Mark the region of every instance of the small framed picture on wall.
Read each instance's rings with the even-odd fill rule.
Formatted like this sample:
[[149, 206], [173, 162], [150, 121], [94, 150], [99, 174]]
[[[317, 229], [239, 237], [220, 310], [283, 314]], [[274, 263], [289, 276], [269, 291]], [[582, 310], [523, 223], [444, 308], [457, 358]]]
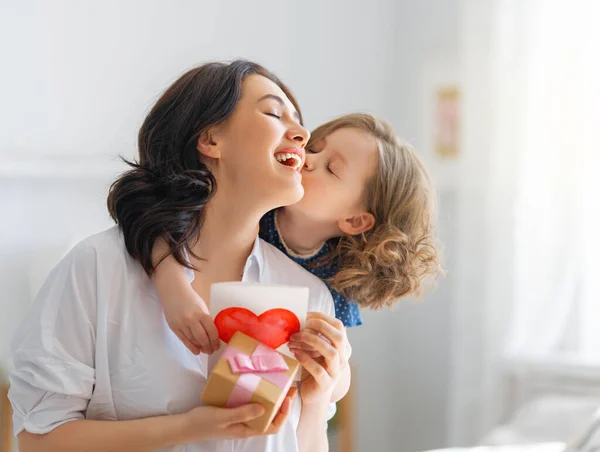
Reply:
[[435, 152], [438, 157], [444, 159], [457, 159], [459, 151], [459, 90], [457, 85], [437, 88], [435, 96]]
[[419, 107], [420, 129], [419, 140], [415, 144], [431, 173], [438, 188], [455, 188], [459, 183], [458, 171], [461, 159], [461, 91], [458, 74], [458, 64], [450, 61], [437, 61], [425, 65], [419, 79]]

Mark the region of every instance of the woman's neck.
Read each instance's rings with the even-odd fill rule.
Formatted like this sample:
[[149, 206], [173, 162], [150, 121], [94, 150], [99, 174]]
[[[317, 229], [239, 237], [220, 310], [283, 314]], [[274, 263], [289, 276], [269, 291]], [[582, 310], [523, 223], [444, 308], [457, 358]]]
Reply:
[[326, 241], [334, 236], [331, 225], [323, 225], [315, 223], [315, 221], [306, 217], [300, 213], [296, 213], [291, 209], [283, 207], [276, 212], [276, 218], [277, 228], [283, 243], [289, 250], [299, 257], [308, 256], [314, 254], [316, 250], [320, 249]]
[[246, 261], [251, 252], [258, 233], [258, 224], [263, 212], [252, 211], [232, 196], [227, 196], [224, 190], [219, 189], [215, 195], [206, 206], [198, 240], [192, 245], [192, 250], [201, 260], [194, 260], [194, 264], [199, 270], [197, 283], [203, 286], [208, 286], [215, 282], [241, 280]]

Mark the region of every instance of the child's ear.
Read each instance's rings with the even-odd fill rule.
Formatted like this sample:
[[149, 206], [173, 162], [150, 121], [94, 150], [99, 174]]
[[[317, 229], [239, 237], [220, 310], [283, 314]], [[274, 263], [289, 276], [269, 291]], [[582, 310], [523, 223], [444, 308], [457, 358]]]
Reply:
[[338, 221], [338, 226], [343, 233], [350, 235], [357, 235], [372, 229], [375, 224], [375, 220], [374, 216], [370, 213], [366, 212], [362, 212], [358, 214]]
[[210, 158], [217, 159], [221, 157], [221, 152], [218, 145], [213, 132], [209, 130], [201, 134], [197, 142], [197, 149], [202, 155]]

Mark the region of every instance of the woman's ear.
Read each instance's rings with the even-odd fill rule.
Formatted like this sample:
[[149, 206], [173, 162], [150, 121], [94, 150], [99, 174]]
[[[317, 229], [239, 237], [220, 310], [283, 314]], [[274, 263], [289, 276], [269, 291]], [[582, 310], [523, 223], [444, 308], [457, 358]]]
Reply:
[[362, 212], [358, 214], [338, 221], [338, 226], [344, 234], [353, 235], [357, 235], [372, 229], [375, 224], [375, 220], [374, 216], [370, 213], [366, 212]]
[[202, 155], [210, 158], [217, 159], [221, 157], [221, 153], [213, 134], [211, 130], [207, 130], [199, 136], [197, 143], [197, 149]]

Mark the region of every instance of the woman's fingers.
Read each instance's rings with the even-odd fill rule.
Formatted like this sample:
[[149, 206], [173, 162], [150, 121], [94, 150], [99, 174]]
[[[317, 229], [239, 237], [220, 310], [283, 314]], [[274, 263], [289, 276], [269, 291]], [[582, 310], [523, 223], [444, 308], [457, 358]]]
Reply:
[[335, 317], [330, 316], [321, 312], [309, 312], [307, 315], [307, 322], [311, 320], [322, 320], [326, 322], [335, 328], [341, 331], [345, 329], [344, 323]]
[[[349, 360], [352, 353], [352, 348], [348, 340], [346, 329], [342, 322], [338, 319], [319, 312], [312, 312], [307, 316], [306, 331], [313, 331], [324, 337], [332, 343], [338, 350], [342, 359], [345, 361]], [[292, 341], [298, 341], [302, 336], [298, 337], [298, 333], [292, 336]]]
[[259, 404], [251, 404], [233, 409], [220, 409], [217, 413], [221, 421], [235, 437], [249, 437], [261, 435], [270, 435], [278, 432], [285, 422], [291, 411], [291, 404], [297, 393], [297, 389], [294, 385], [288, 392], [278, 412], [274, 418], [266, 432], [259, 432], [244, 424], [259, 417], [264, 414], [264, 408]]
[[292, 387], [288, 392], [281, 407], [279, 411], [274, 418], [270, 427], [267, 434], [270, 434], [278, 432], [285, 422], [291, 411], [291, 406], [293, 401], [296, 396], [297, 392], [297, 387]]
[[297, 360], [301, 363], [304, 368], [320, 386], [327, 386], [330, 379], [339, 373], [339, 362], [334, 361], [330, 369], [328, 363], [326, 368], [317, 362], [303, 351], [298, 351], [295, 355]]
[[315, 351], [313, 347], [300, 341], [290, 341], [287, 346], [291, 349], [304, 350], [302, 351], [310, 352]]
[[337, 318], [318, 312], [310, 312], [307, 316], [306, 327], [304, 331], [293, 335], [290, 339], [294, 342], [301, 341], [302, 334], [307, 331], [312, 331], [317, 334], [321, 335], [334, 345], [337, 348], [345, 347], [347, 340], [346, 330], [342, 322]]
[[217, 422], [227, 426], [230, 425], [249, 422], [263, 415], [266, 409], [262, 405], [255, 403], [252, 404], [248, 404], [235, 408], [220, 408], [215, 411], [215, 415]]
[[292, 386], [288, 391], [287, 395], [290, 399], [292, 401], [294, 400], [298, 392], [298, 388], [296, 386]]
[[335, 327], [328, 322], [322, 319], [312, 319], [306, 322], [306, 328], [312, 330], [322, 335], [328, 339], [334, 346], [338, 348], [343, 347], [343, 345], [346, 340], [346, 334], [345, 329], [340, 330]]
[[303, 331], [305, 332], [300, 333], [302, 342], [310, 347], [310, 349], [318, 352], [327, 359], [333, 359], [337, 356], [337, 352], [336, 347], [324, 338], [314, 333], [307, 331]]
[[294, 353], [297, 351], [303, 351], [305, 352], [314, 359], [322, 357], [322, 355], [312, 347], [310, 345], [302, 343], [303, 342], [289, 342], [288, 346], [291, 352]]
[[323, 358], [320, 352], [319, 352], [315, 350], [305, 350], [306, 353], [312, 358], [316, 360], [321, 359]]
[[[321, 337], [311, 332], [305, 331], [301, 333], [303, 342], [309, 345], [324, 358], [328, 372], [332, 375], [336, 375], [340, 365], [340, 355], [337, 349], [332, 345]], [[308, 356], [309, 356], [307, 352], [301, 351]]]

